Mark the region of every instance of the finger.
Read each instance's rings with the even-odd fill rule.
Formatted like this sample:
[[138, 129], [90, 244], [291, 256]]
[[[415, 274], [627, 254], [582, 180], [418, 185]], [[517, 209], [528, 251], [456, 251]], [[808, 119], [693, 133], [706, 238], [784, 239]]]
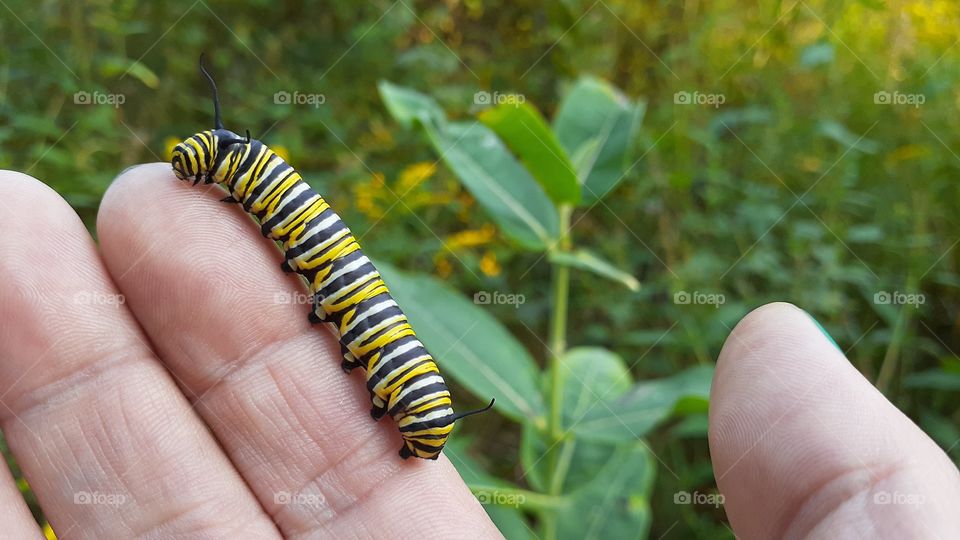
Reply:
[[439, 536], [478, 537], [498, 534], [446, 458], [437, 462], [401, 461], [396, 453], [402, 444], [395, 426], [389, 419], [374, 423], [361, 373], [343, 374], [338, 343], [325, 329], [307, 324], [308, 305], [290, 302], [291, 293], [306, 292], [295, 276], [284, 275], [279, 268], [282, 258], [277, 248], [260, 236], [258, 227], [239, 208], [217, 202], [224, 196], [219, 187], [207, 192], [176, 180], [165, 163], [128, 170], [111, 187], [102, 203], [98, 223], [105, 261], [165, 362], [186, 390], [262, 503], [285, 534], [364, 537], [405, 537], [422, 532]]
[[19, 490], [8, 468], [0, 461], [0, 524], [2, 524], [2, 535], [7, 538], [42, 539], [43, 535]]
[[219, 536], [243, 530], [251, 537], [277, 537], [277, 531], [161, 365], [156, 361], [104, 270], [88, 232], [69, 206], [49, 188], [23, 174], [4, 172], [0, 174], [0, 199], [6, 207], [0, 214], [0, 274], [5, 278], [0, 288], [0, 422], [11, 449], [51, 523], [61, 536], [97, 538], [206, 535]]
[[710, 446], [714, 470], [730, 521], [739, 538], [876, 536], [883, 537], [947, 537], [960, 528], [956, 506], [960, 500], [960, 481], [957, 469], [933, 441], [876, 390], [850, 363], [807, 313], [789, 304], [773, 304], [757, 309], [742, 320], [727, 339], [720, 356], [711, 394]]

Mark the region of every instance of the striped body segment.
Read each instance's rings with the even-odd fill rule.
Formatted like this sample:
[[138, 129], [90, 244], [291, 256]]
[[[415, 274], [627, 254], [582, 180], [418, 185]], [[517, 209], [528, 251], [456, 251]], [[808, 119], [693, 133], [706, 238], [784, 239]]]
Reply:
[[260, 141], [252, 140], [232, 143], [214, 154], [209, 150], [241, 137], [225, 129], [200, 133], [183, 142], [181, 152], [174, 151], [173, 166], [208, 172], [194, 180], [220, 184], [231, 193], [224, 201], [239, 204], [260, 223], [262, 235], [278, 242], [285, 253], [284, 271], [297, 273], [306, 280], [313, 301], [310, 322], [331, 324], [339, 338], [344, 358], [342, 366], [346, 372], [358, 367], [364, 369], [373, 407], [370, 414], [377, 420], [387, 413], [396, 421], [404, 441], [400, 456], [436, 459], [453, 427], [455, 418], [450, 394], [433, 358], [416, 336], [405, 315], [392, 297], [376, 268], [364, 254], [350, 230], [322, 197], [306, 184], [297, 171]]

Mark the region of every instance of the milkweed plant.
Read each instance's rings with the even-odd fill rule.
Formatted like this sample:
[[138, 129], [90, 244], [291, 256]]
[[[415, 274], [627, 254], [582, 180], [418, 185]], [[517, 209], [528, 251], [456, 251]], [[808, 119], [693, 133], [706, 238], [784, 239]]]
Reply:
[[663, 379], [635, 381], [625, 360], [605, 347], [568, 347], [568, 313], [571, 272], [588, 272], [621, 285], [628, 295], [641, 289], [638, 279], [578, 243], [574, 217], [597, 204], [631, 173], [636, 163], [635, 146], [646, 107], [644, 101], [631, 99], [604, 81], [586, 76], [570, 85], [551, 124], [523, 96], [477, 93], [474, 102], [482, 107], [473, 119], [451, 120], [433, 97], [382, 80], [379, 92], [392, 118], [428, 143], [495, 225], [517, 248], [538, 253], [551, 265], [549, 339], [543, 346], [544, 367], [484, 306], [505, 301], [502, 293], [479, 292], [470, 300], [432, 276], [398, 271], [378, 262], [385, 279], [427, 347], [434, 351], [443, 372], [479, 399], [496, 398], [495, 412], [519, 425], [520, 441], [515, 478], [503, 479], [487, 471], [468, 438], [455, 438], [444, 451], [507, 539], [644, 538], [651, 524], [650, 498], [658, 462], [643, 437], [673, 415], [706, 411], [712, 367], [695, 367]]

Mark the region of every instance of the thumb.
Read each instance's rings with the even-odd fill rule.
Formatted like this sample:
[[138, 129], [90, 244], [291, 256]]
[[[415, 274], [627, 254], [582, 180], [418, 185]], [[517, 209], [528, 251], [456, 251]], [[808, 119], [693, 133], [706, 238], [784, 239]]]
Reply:
[[711, 393], [709, 440], [714, 471], [731, 525], [739, 538], [860, 537], [904, 537], [946, 538], [960, 530], [960, 473], [942, 450], [878, 391], [855, 369], [809, 314], [789, 304], [769, 304], [751, 312], [732, 331], [721, 352]]

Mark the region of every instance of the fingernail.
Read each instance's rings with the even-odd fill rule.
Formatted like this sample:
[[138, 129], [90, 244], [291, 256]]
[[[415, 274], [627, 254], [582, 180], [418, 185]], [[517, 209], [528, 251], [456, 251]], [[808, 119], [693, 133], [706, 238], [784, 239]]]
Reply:
[[814, 317], [808, 312], [804, 311], [807, 315], [822, 333], [836, 348], [842, 352], [842, 350], [834, 339], [818, 320]]

